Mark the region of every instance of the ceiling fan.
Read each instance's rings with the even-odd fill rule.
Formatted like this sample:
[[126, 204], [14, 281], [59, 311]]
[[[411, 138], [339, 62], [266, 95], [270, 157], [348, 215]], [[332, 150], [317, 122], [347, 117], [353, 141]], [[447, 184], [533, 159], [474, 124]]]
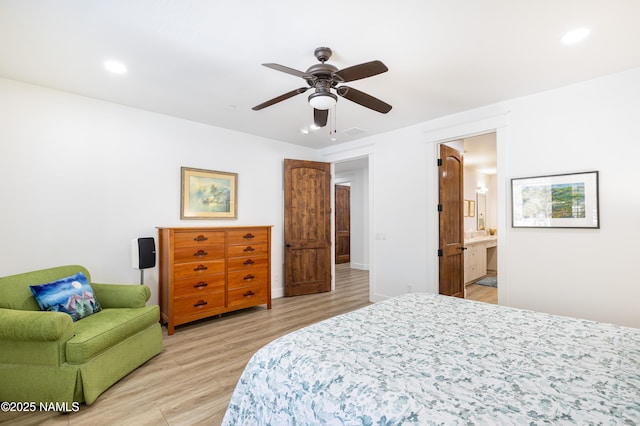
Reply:
[[329, 47], [318, 47], [313, 53], [320, 63], [312, 65], [304, 72], [274, 63], [261, 64], [266, 67], [303, 78], [309, 86], [296, 89], [260, 104], [251, 109], [257, 111], [303, 93], [312, 88], [316, 90], [308, 98], [309, 103], [314, 109], [314, 124], [319, 127], [326, 126], [329, 111], [337, 102], [337, 97], [332, 90], [338, 95], [363, 106], [379, 112], [385, 114], [391, 110], [392, 106], [368, 94], [353, 88], [339, 84], [345, 83], [377, 75], [389, 70], [381, 61], [377, 60], [349, 67], [339, 70], [334, 66], [326, 63], [333, 53]]

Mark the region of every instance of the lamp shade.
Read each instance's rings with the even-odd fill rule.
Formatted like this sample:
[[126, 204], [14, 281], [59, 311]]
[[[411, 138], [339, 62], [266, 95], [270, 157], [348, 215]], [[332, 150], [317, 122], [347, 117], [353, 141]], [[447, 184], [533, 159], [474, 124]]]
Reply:
[[337, 96], [329, 92], [312, 93], [308, 99], [310, 105], [314, 108], [320, 110], [327, 110], [335, 106], [337, 102]]

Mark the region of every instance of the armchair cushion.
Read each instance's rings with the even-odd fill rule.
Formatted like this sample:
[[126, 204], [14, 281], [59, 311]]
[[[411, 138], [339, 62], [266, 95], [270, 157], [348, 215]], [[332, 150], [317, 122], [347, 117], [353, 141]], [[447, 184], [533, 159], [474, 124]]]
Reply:
[[158, 305], [141, 308], [129, 308], [105, 309], [99, 313], [85, 318], [74, 324], [75, 334], [66, 344], [66, 359], [68, 364], [82, 364], [109, 348], [158, 323], [160, 318]]
[[96, 298], [93, 290], [86, 277], [81, 271], [73, 275], [45, 284], [31, 285], [30, 288], [41, 310], [44, 311], [63, 312], [71, 316], [74, 322], [100, 311], [102, 309], [99, 302]]

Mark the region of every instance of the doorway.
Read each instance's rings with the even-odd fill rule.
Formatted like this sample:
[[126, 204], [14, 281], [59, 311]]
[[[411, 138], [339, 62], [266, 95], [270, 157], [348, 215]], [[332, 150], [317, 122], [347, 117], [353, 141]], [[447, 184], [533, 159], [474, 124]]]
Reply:
[[496, 232], [498, 221], [497, 194], [497, 152], [496, 133], [492, 132], [462, 139], [464, 150], [464, 219], [465, 255], [464, 277], [466, 298], [491, 303], [497, 303], [498, 280], [497, 271], [497, 237]]
[[[364, 157], [344, 161], [334, 162], [334, 190], [339, 187], [347, 187], [349, 196], [348, 237], [344, 233], [345, 220], [334, 216], [334, 232], [336, 251], [334, 260], [335, 274], [335, 289], [339, 289], [346, 285], [350, 286], [354, 279], [367, 281], [366, 291], [370, 291], [369, 264], [369, 178], [369, 157]], [[348, 261], [344, 263], [345, 257], [338, 253], [339, 238], [349, 238], [349, 254]], [[338, 196], [334, 192], [334, 210], [336, 215], [340, 215]], [[341, 245], [344, 247], [344, 240]]]
[[458, 139], [440, 144], [438, 165], [439, 173], [439, 248], [438, 253], [440, 294], [462, 297], [497, 304], [497, 186], [496, 181], [497, 161], [497, 148], [496, 133], [492, 132], [475, 136]]

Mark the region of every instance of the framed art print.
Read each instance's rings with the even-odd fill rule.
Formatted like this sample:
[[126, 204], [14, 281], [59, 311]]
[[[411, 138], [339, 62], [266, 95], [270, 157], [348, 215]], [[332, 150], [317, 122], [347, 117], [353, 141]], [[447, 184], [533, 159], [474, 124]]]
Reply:
[[599, 214], [598, 171], [585, 172], [522, 178], [515, 178], [511, 179], [512, 193], [512, 227], [547, 228], [600, 228]]
[[237, 219], [237, 203], [238, 177], [237, 173], [224, 172], [182, 167], [181, 172], [181, 219]]

